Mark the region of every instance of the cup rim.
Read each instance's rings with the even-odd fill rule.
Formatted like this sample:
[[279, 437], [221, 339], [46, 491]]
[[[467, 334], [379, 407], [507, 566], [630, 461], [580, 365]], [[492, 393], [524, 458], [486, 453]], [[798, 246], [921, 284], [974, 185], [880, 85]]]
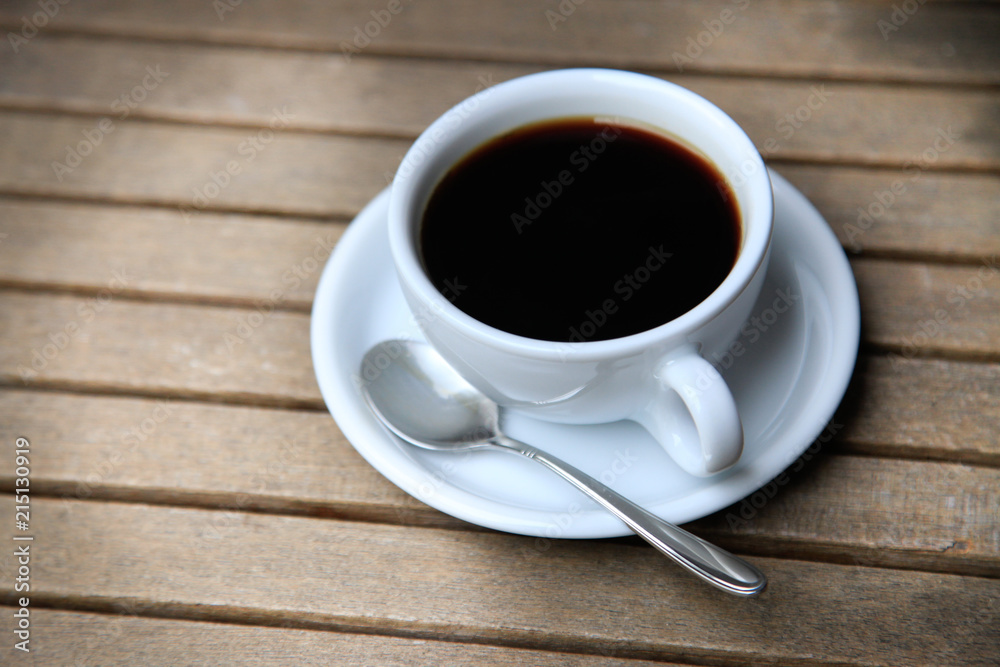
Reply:
[[[426, 144], [430, 144], [430, 151], [442, 149], [440, 137], [454, 129], [452, 115], [475, 103], [475, 109], [515, 104], [523, 95], [543, 95], [553, 89], [555, 84], [580, 86], [609, 85], [643, 89], [692, 106], [704, 121], [730, 132], [739, 152], [747, 154], [754, 168], [741, 176], [746, 179], [745, 188], [766, 191], [767, 195], [754, 197], [752, 209], [737, 195], [742, 220], [755, 222], [751, 225], [741, 224], [743, 236], [740, 252], [730, 272], [711, 294], [693, 308], [668, 322], [635, 334], [606, 340], [570, 342], [535, 339], [508, 332], [477, 320], [454, 305], [438, 291], [424, 271], [411, 227], [420, 221], [410, 221], [407, 213], [421, 191], [415, 185], [420, 179], [412, 177], [393, 179], [389, 206], [389, 237], [392, 255], [400, 280], [439, 318], [445, 318], [465, 336], [477, 342], [521, 356], [541, 360], [590, 361], [641, 353], [668, 340], [682, 337], [703, 327], [727, 308], [748, 286], [767, 257], [773, 229], [773, 199], [771, 183], [763, 159], [746, 133], [730, 116], [697, 93], [667, 81], [650, 76], [621, 70], [590, 68], [577, 68], [546, 71], [515, 78], [483, 90], [455, 106], [432, 123], [416, 140], [401, 162], [401, 168], [420, 150], [420, 161], [428, 164]], [[723, 173], [731, 188], [736, 191], [729, 174]], [[476, 145], [486, 143], [492, 137], [486, 137]]]

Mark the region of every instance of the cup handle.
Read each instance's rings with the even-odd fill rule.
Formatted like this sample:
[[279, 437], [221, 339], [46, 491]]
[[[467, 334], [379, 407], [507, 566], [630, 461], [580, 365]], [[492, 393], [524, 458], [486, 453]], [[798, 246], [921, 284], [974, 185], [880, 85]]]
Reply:
[[[637, 418], [684, 470], [696, 476], [708, 476], [728, 468], [739, 459], [743, 448], [743, 429], [735, 401], [725, 381], [717, 370], [701, 356], [693, 345], [686, 345], [673, 351], [659, 362], [653, 375], [656, 385], [654, 397]], [[697, 433], [697, 438], [683, 437], [682, 412], [685, 406]], [[683, 402], [683, 406], [678, 404], [677, 397]]]

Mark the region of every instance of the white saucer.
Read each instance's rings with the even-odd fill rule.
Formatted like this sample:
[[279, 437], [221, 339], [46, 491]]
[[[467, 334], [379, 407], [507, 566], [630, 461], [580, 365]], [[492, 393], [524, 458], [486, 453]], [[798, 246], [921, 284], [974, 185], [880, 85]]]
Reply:
[[[642, 428], [626, 422], [593, 426], [569, 426], [546, 423], [513, 414], [504, 423], [510, 435], [545, 449], [589, 473], [666, 520], [681, 524], [717, 511], [752, 493], [790, 465], [822, 433], [844, 394], [855, 363], [859, 341], [859, 301], [855, 282], [843, 249], [825, 221], [804, 196], [780, 176], [771, 171], [776, 206], [775, 233], [767, 280], [754, 312], [762, 321], [740, 338], [747, 350], [726, 369], [720, 367], [739, 405], [745, 432], [745, 450], [736, 466], [712, 478], [695, 478], [683, 472]], [[403, 300], [392, 263], [387, 238], [388, 188], [375, 198], [348, 227], [326, 266], [315, 297], [311, 327], [312, 356], [319, 385], [329, 410], [350, 442], [373, 467], [409, 494], [445, 513], [485, 527], [539, 537], [590, 538], [623, 536], [631, 533], [625, 525], [537, 463], [501, 452], [482, 451], [454, 454], [419, 450], [390, 435], [367, 410], [355, 380], [364, 352], [376, 342], [391, 338], [423, 339]], [[801, 297], [786, 313], [768, 312], [779, 289]]]

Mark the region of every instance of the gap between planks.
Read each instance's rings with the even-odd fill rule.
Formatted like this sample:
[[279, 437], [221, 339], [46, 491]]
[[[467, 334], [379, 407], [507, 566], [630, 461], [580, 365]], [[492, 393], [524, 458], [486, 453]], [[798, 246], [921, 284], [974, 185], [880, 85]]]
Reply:
[[[577, 640], [551, 635], [548, 640], [540, 639], [540, 635], [504, 636], [483, 637], [476, 629], [450, 628], [451, 634], [441, 634], [440, 629], [420, 630], [401, 622], [390, 625], [383, 619], [377, 628], [366, 618], [349, 618], [323, 619], [302, 617], [292, 618], [286, 614], [254, 608], [225, 607], [194, 604], [159, 603], [141, 599], [50, 595], [42, 593], [31, 595], [32, 606], [40, 609], [201, 623], [212, 623], [291, 630], [301, 630], [397, 639], [415, 640], [454, 645], [470, 645], [539, 652], [586, 658], [620, 659], [643, 665], [650, 663], [661, 664], [665, 667], [730, 667], [737, 664], [774, 665], [805, 667], [828, 667], [834, 664], [827, 661], [772, 659], [755, 654], [751, 656], [733, 656], [693, 655], [684, 649], [645, 651], [633, 648], [608, 649]], [[0, 609], [12, 608], [8, 602], [0, 600]]]
[[[324, 630], [289, 629], [250, 624], [146, 617], [130, 614], [126, 608], [109, 611], [72, 611], [43, 606], [32, 612], [33, 627], [46, 642], [36, 650], [56, 664], [91, 664], [133, 666], [138, 655], [148, 656], [142, 663], [150, 666], [183, 664], [213, 666], [223, 664], [287, 665], [289, 655], [295, 655], [297, 665], [326, 665], [334, 655], [341, 666], [366, 667], [375, 664], [386, 667], [406, 667], [430, 664], [464, 664], [490, 667], [529, 664], [539, 667], [595, 667], [612, 664], [617, 667], [669, 667], [664, 663], [617, 659], [609, 664], [606, 657], [549, 651], [542, 652], [487, 645], [428, 640], [417, 640], [367, 633], [340, 633]], [[12, 607], [0, 614], [0, 632], [9, 633], [17, 627]], [[0, 647], [0, 661], [8, 656], [14, 662], [14, 647]], [[102, 641], [115, 636], [116, 642]]]
[[[36, 192], [0, 187], [0, 196], [16, 199], [46, 202], [59, 202], [85, 204], [98, 206], [139, 207], [179, 212], [188, 206], [187, 202], [123, 195], [110, 196], [105, 195], [66, 194], [59, 192]], [[348, 216], [333, 212], [314, 213], [290, 211], [283, 208], [271, 208], [265, 205], [257, 204], [251, 207], [217, 204], [213, 203], [200, 209], [191, 209], [196, 213], [237, 214], [258, 217], [273, 217], [307, 221], [344, 221]]]
[[129, 385], [115, 385], [99, 384], [83, 381], [77, 382], [62, 380], [35, 379], [29, 384], [25, 384], [17, 376], [0, 373], [0, 388], [76, 394], [80, 395], [189, 401], [192, 402], [239, 407], [297, 410], [313, 412], [324, 412], [328, 409], [322, 399], [308, 400], [275, 395], [246, 394], [222, 391], [203, 391], [183, 389], [170, 391], [160, 390], [149, 390]]
[[[150, 303], [252, 309], [256, 308], [266, 297], [212, 296], [142, 289], [124, 288], [115, 292], [115, 298], [138, 303]], [[106, 289], [83, 285], [77, 285], [54, 283], [40, 283], [32, 281], [20, 281], [8, 278], [0, 278], [0, 290], [36, 294], [69, 295], [96, 297]], [[304, 301], [287, 299], [272, 306], [275, 311], [310, 314], [313, 301]]]
[[[53, 193], [49, 194], [15, 190], [0, 187], [0, 197], [12, 200], [27, 202], [78, 204], [86, 206], [122, 208], [144, 208], [177, 212], [180, 206], [175, 202], [142, 201], [132, 202], [121, 199], [113, 199], [100, 196], [90, 197], [85, 195], [65, 193]], [[198, 210], [198, 212], [242, 215], [253, 218], [265, 218], [272, 220], [327, 222], [334, 224], [347, 224], [354, 218], [349, 215], [287, 211], [269, 212], [261, 208], [245, 209], [238, 207], [217, 206], [213, 205]]]
[[[234, 129], [242, 130], [269, 129], [268, 124], [250, 120], [242, 121], [231, 118], [201, 121], [178, 115], [172, 115], [164, 111], [150, 112], [138, 107], [130, 111], [127, 121], [185, 126]], [[101, 118], [110, 116], [109, 111], [84, 108], [70, 104], [40, 104], [29, 102], [20, 103], [9, 100], [0, 102], [0, 110], [39, 115], [66, 116], [88, 118]], [[387, 128], [382, 130], [356, 130], [348, 127], [338, 128], [321, 128], [302, 126], [282, 128], [282, 134], [359, 137], [376, 139], [409, 140], [416, 139], [416, 134], [403, 130], [396, 131]]]
[[868, 341], [862, 339], [858, 355], [864, 354], [873, 357], [889, 357], [894, 355], [908, 361], [914, 359], [929, 361], [948, 361], [987, 364], [993, 364], [1000, 363], [1000, 353], [984, 352], [954, 348], [933, 348], [925, 347], [912, 350], [903, 345]]

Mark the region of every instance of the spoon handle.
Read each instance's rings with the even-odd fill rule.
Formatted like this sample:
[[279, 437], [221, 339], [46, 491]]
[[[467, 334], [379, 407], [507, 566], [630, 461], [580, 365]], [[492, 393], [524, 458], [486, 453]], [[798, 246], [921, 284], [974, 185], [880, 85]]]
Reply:
[[498, 436], [491, 442], [501, 448], [515, 452], [544, 465], [596, 501], [624, 522], [638, 535], [686, 569], [718, 588], [737, 595], [751, 596], [760, 593], [767, 584], [766, 576], [754, 566], [722, 549], [680, 528], [661, 519], [635, 504], [592, 477], [558, 458], [524, 443], [505, 436]]

